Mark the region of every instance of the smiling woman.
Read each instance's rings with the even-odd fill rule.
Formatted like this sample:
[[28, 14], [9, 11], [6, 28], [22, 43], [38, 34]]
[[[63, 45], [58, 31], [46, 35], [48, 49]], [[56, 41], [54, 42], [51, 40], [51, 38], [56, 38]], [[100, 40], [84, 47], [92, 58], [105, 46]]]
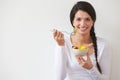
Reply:
[[[93, 24], [93, 21], [91, 17], [87, 12], [80, 10], [75, 14], [75, 16], [73, 21], [73, 25], [74, 27], [77, 31], [78, 32], [81, 34], [83, 33], [84, 34], [89, 32]], [[81, 26], [81, 27], [80, 28], [80, 26]]]
[[[83, 1], [78, 1], [73, 7], [70, 13], [70, 20], [73, 27], [75, 31], [74, 32], [76, 33], [72, 34], [65, 34], [57, 30], [54, 30], [53, 33], [54, 38], [56, 41], [57, 42], [55, 52], [55, 56], [56, 74], [56, 80], [108, 80], [110, 79], [111, 61], [111, 57], [108, 45], [107, 44], [106, 40], [95, 35], [94, 26], [96, 19], [96, 13], [93, 7], [90, 3]], [[79, 48], [74, 46], [88, 45], [92, 44], [89, 48], [85, 55], [81, 55], [82, 51], [79, 51], [79, 54], [77, 50], [72, 51], [73, 45], [75, 49]], [[77, 55], [72, 55], [72, 54], [76, 54]]]

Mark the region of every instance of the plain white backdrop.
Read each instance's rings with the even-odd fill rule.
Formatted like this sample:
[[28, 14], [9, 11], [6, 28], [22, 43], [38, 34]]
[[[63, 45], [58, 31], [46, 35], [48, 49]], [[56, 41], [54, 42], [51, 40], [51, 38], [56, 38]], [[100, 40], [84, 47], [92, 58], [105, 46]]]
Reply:
[[[70, 23], [69, 16], [70, 11], [72, 7], [78, 0], [0, 0], [0, 80], [54, 80], [54, 45], [55, 43], [53, 39], [51, 30], [55, 28], [61, 30], [68, 31], [66, 32], [70, 32], [72, 31], [72, 27]], [[94, 7], [96, 11], [97, 15], [97, 20], [95, 24], [95, 26], [96, 34], [106, 39], [110, 43], [112, 54], [112, 71], [111, 80], [120, 80], [120, 62], [119, 64], [120, 58], [120, 27], [120, 1], [118, 0], [85, 0], [90, 2]]]

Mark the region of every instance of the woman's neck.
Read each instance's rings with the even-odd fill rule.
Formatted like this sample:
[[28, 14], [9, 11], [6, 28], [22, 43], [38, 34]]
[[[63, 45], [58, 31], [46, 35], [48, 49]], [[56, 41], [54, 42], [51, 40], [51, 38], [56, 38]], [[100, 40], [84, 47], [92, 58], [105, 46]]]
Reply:
[[79, 34], [75, 34], [75, 38], [76, 40], [74, 41], [77, 41], [81, 43], [82, 44], [87, 44], [92, 42], [90, 35], [90, 34], [81, 35]]

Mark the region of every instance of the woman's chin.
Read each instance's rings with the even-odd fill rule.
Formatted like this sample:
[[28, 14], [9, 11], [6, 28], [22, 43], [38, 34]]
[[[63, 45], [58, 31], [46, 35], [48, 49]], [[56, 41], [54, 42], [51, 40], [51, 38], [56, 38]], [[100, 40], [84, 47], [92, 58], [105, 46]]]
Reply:
[[84, 31], [80, 31], [82, 32], [78, 32], [78, 34], [83, 35], [88, 34]]

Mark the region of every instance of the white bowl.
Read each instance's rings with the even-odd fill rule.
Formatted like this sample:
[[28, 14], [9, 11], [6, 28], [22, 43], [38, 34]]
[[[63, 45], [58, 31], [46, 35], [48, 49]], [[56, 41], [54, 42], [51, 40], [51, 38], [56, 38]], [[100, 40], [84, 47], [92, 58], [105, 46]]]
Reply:
[[87, 54], [88, 50], [88, 48], [84, 50], [76, 49], [72, 48], [73, 54], [76, 55], [82, 55], [83, 56]]

